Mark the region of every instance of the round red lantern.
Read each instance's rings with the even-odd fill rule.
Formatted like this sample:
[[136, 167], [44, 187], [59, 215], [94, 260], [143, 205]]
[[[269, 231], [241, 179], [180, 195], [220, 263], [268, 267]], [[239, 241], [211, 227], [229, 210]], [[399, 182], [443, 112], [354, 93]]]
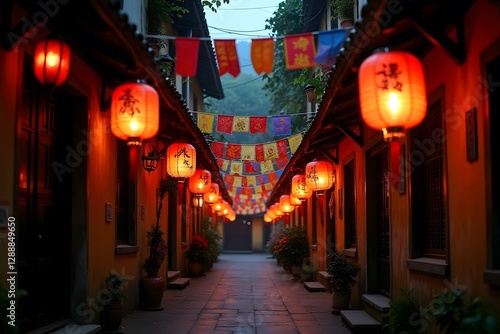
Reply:
[[404, 130], [414, 127], [424, 119], [427, 107], [425, 81], [422, 66], [418, 58], [408, 52], [392, 51], [385, 50], [385, 52], [377, 52], [366, 59], [360, 66], [358, 78], [361, 115], [365, 123], [370, 127], [384, 131], [384, 139], [389, 140], [393, 137], [399, 137], [404, 136]]
[[211, 205], [219, 201], [219, 185], [216, 183], [211, 183], [210, 186], [209, 190], [205, 193], [204, 193], [203, 197], [204, 201]]
[[318, 161], [313, 161], [307, 164], [305, 169], [306, 181], [306, 186], [313, 191], [317, 192], [318, 196], [319, 195], [323, 194], [324, 190], [330, 189], [334, 182], [333, 177], [333, 165], [329, 161], [323, 160], [316, 160]]
[[292, 194], [290, 194], [290, 204], [294, 206], [295, 207], [299, 207], [301, 205], [302, 201], [298, 198]]
[[203, 169], [197, 169], [192, 177], [189, 178], [188, 186], [191, 193], [195, 194], [199, 194], [201, 195], [205, 193], [210, 190], [211, 182], [211, 175], [210, 171]]
[[273, 222], [271, 221], [274, 220], [270, 218], [267, 212], [266, 214], [264, 214], [263, 220], [267, 223]]
[[291, 194], [302, 201], [304, 201], [308, 198], [312, 196], [312, 190], [307, 187], [306, 182], [306, 178], [305, 174], [298, 174], [292, 177], [292, 179]]
[[129, 145], [140, 145], [141, 141], [149, 139], [153, 137], [157, 134], [159, 126], [159, 99], [158, 94], [154, 88], [141, 81], [124, 84], [116, 88], [113, 92], [111, 106], [111, 129], [114, 135], [119, 138], [128, 141]]
[[69, 72], [71, 51], [68, 45], [57, 39], [49, 38], [38, 43], [35, 49], [34, 60], [34, 73], [36, 78], [43, 84], [58, 86], [62, 84], [67, 79]]
[[280, 198], [279, 204], [280, 212], [281, 210], [284, 214], [288, 214], [292, 212], [295, 208], [290, 202], [290, 195], [282, 195]]

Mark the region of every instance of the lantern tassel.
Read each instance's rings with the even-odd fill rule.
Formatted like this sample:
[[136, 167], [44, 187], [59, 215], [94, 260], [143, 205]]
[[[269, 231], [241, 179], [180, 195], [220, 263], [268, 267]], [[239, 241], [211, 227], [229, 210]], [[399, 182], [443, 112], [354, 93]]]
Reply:
[[180, 205], [181, 205], [183, 201], [184, 187], [184, 182], [178, 182], [178, 200], [177, 204]]
[[289, 214], [285, 214], [285, 226], [289, 226]]
[[390, 171], [389, 169], [391, 183], [395, 189], [398, 189], [401, 181], [401, 169], [400, 171], [401, 163], [401, 146], [400, 142], [398, 138], [394, 137], [390, 142]]

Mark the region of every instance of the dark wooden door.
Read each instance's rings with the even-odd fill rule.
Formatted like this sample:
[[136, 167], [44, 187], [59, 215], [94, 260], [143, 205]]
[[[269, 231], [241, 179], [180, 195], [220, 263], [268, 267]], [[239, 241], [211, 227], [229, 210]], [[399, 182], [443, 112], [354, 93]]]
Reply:
[[252, 252], [252, 230], [251, 219], [238, 218], [233, 222], [225, 222], [223, 228], [223, 251], [248, 252]]
[[70, 278], [71, 230], [71, 170], [79, 163], [76, 155], [68, 158], [68, 141], [71, 110], [66, 103], [58, 103], [58, 99], [48, 95], [42, 87], [28, 79], [24, 84], [22, 98], [22, 107], [18, 116], [19, 201], [18, 199], [19, 220], [18, 229], [18, 288], [26, 290], [28, 295], [19, 302], [19, 313], [22, 332], [35, 329], [61, 319], [70, 317]]

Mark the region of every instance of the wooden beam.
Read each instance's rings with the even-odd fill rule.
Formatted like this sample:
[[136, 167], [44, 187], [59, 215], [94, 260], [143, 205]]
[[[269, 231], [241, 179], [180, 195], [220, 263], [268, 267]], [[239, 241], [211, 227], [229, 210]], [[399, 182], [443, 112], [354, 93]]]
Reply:
[[357, 134], [348, 127], [343, 125], [343, 124], [336, 123], [337, 128], [341, 131], [347, 136], [353, 140], [361, 147], [363, 147], [364, 143], [363, 134], [363, 128], [362, 126], [358, 127], [360, 128], [360, 133], [359, 135]]

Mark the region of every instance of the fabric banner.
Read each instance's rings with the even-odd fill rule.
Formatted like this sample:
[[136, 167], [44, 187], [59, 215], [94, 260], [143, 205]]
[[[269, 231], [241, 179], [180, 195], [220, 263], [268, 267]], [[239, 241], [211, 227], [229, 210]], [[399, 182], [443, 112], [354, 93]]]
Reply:
[[251, 46], [251, 58], [254, 69], [259, 76], [263, 72], [267, 74], [271, 74], [273, 68], [274, 50], [274, 38], [263, 38], [261, 39], [253, 39]]
[[224, 172], [228, 172], [229, 170], [229, 160], [223, 159], [222, 169]]
[[319, 32], [318, 37], [318, 48], [316, 56], [314, 60], [316, 63], [332, 67], [335, 63], [338, 53], [346, 38], [346, 34], [345, 29], [337, 29], [335, 30], [325, 31]]
[[250, 116], [250, 132], [251, 134], [258, 133], [267, 133], [267, 117], [265, 116], [261, 117], [257, 116]]
[[233, 122], [233, 132], [249, 132], [249, 117], [237, 116], [235, 116]]
[[241, 157], [241, 145], [239, 144], [228, 144], [226, 150], [226, 158], [229, 159], [240, 159]]
[[234, 176], [229, 174], [226, 174], [224, 177], [224, 182], [227, 184], [232, 185], [234, 182]]
[[233, 183], [231, 184], [235, 187], [241, 187], [241, 177], [239, 176], [234, 176]]
[[284, 116], [273, 116], [272, 119], [272, 130], [274, 135], [277, 136], [286, 136], [291, 135], [291, 117], [288, 115]]
[[243, 165], [241, 162], [237, 162], [233, 161], [231, 163], [230, 172], [231, 174], [236, 175], [242, 175], [243, 169]]
[[278, 179], [278, 178], [275, 172], [270, 172], [268, 176], [270, 183], [274, 184], [273, 185], [277, 183]]
[[242, 145], [241, 158], [241, 160], [254, 161], [255, 161], [255, 145]]
[[275, 158], [279, 158], [276, 142], [273, 142], [264, 144], [263, 143], [264, 155], [265, 160], [269, 160]]
[[298, 148], [302, 140], [302, 134], [300, 133], [295, 135], [294, 135], [289, 138], [288, 139], [289, 144], [291, 153], [294, 154]]
[[278, 158], [281, 158], [288, 157], [287, 148], [287, 143], [286, 139], [282, 139], [277, 141], [276, 141], [278, 156]]
[[259, 162], [267, 160], [265, 158], [264, 152], [264, 149], [263, 144], [259, 144], [255, 145], [255, 161]]
[[213, 153], [216, 157], [221, 158], [223, 157], [224, 149], [224, 143], [220, 142], [216, 142], [214, 140], [211, 144], [211, 148]]
[[200, 130], [205, 133], [212, 133], [215, 114], [203, 113], [199, 112], [197, 116], [197, 124]]
[[222, 115], [218, 115], [217, 118], [217, 132], [223, 133], [232, 134], [234, 116]]
[[261, 172], [266, 174], [271, 172], [274, 171], [274, 167], [272, 161], [273, 160], [267, 160], [263, 162], [261, 162]]
[[218, 157], [217, 162], [218, 166], [220, 170], [222, 170], [224, 161], [223, 159], [219, 159]]
[[196, 38], [190, 38], [176, 37], [176, 62], [175, 66], [176, 74], [185, 77], [192, 77], [196, 76], [197, 71], [198, 57], [200, 39]]
[[247, 179], [247, 186], [252, 187], [256, 186], [256, 177], [254, 176], [248, 176], [246, 177]]
[[245, 170], [245, 174], [254, 174], [258, 173], [258, 164], [254, 162], [245, 162], [244, 165]]
[[221, 76], [227, 73], [231, 74], [233, 77], [237, 77], [240, 72], [240, 67], [236, 47], [235, 40], [219, 40], [215, 39], [214, 42], [215, 49], [219, 67], [219, 75]]
[[302, 34], [286, 36], [284, 37], [285, 53], [286, 63], [286, 67], [291, 70], [300, 69], [308, 67], [312, 67], [316, 65], [314, 61], [315, 53], [315, 48], [314, 41], [312, 33], [305, 33], [307, 34]]
[[275, 161], [278, 168], [278, 169], [282, 169], [285, 168], [289, 161], [289, 160], [288, 156], [285, 156], [285, 157], [277, 159]]

